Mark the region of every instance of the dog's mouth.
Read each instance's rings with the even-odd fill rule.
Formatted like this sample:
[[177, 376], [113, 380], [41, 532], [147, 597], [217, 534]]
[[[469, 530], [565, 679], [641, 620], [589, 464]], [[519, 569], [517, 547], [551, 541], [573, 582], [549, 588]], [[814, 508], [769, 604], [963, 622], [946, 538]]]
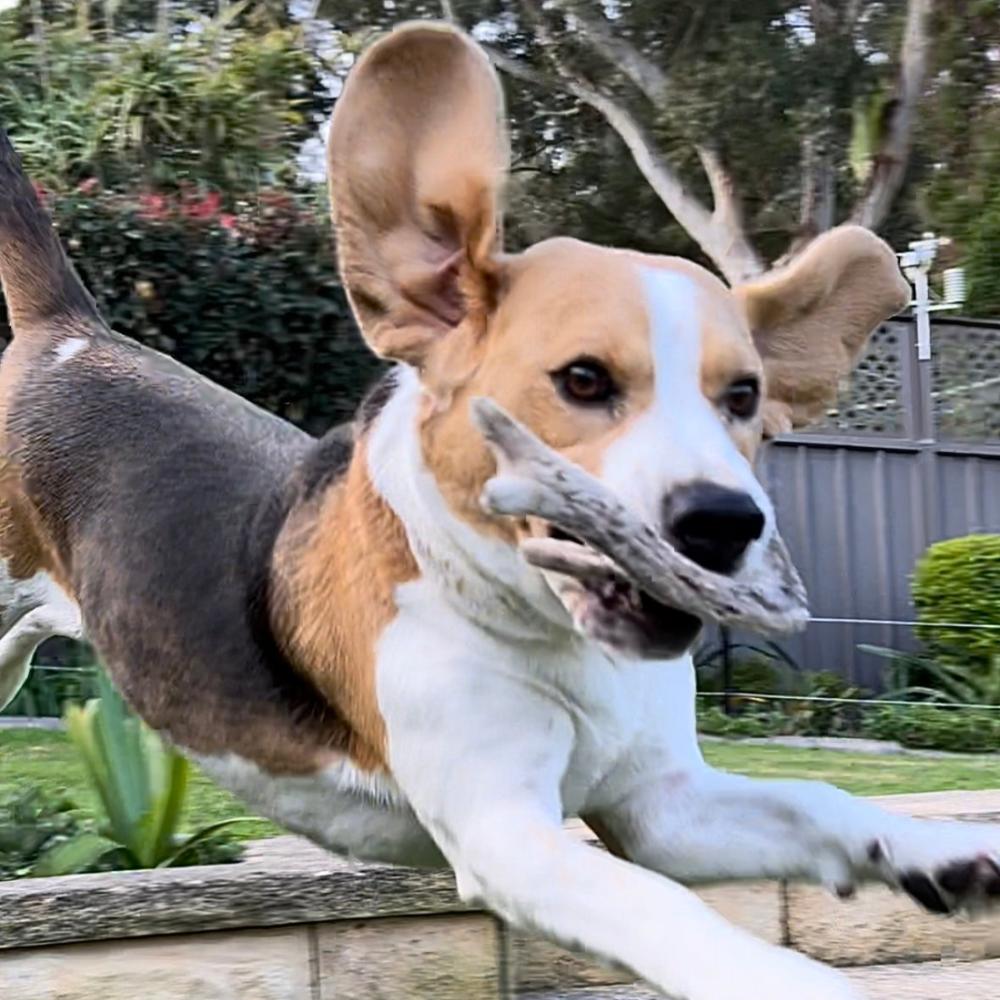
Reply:
[[[610, 570], [581, 578], [550, 571], [545, 573], [548, 582], [572, 619], [576, 630], [611, 653], [642, 659], [670, 659], [685, 653], [697, 639], [703, 624], [700, 618], [684, 610], [662, 603], [623, 576]], [[564, 544], [573, 545], [597, 555], [585, 542], [553, 525], [548, 525], [545, 530], [548, 537]]]
[[611, 650], [647, 658], [673, 658], [690, 647], [705, 621], [747, 628], [765, 634], [799, 631], [809, 621], [805, 589], [777, 532], [770, 535], [752, 573], [720, 574], [698, 565], [674, 548], [654, 527], [635, 514], [607, 486], [546, 445], [490, 399], [473, 400], [473, 418], [497, 458], [497, 474], [487, 481], [479, 502], [490, 514], [526, 519], [533, 530], [518, 545], [526, 561], [543, 572], [579, 631]]

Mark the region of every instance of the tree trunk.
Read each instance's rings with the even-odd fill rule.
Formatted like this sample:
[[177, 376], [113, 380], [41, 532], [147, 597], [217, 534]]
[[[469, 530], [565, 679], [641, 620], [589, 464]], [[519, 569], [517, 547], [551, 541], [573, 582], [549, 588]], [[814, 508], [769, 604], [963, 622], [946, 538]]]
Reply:
[[170, 0], [157, 0], [156, 13], [156, 31], [159, 36], [164, 39], [168, 39], [171, 31], [172, 23]]
[[832, 145], [833, 138], [828, 128], [819, 127], [802, 138], [800, 213], [799, 218], [800, 234], [811, 238], [831, 228], [835, 219], [835, 172]]
[[879, 146], [874, 154], [871, 174], [865, 190], [852, 214], [852, 221], [875, 230], [884, 221], [903, 182], [909, 158], [912, 135], [917, 109], [925, 84], [930, 51], [929, 26], [935, 0], [909, 0], [904, 36], [900, 54], [896, 97], [883, 123]]
[[47, 93], [50, 88], [50, 76], [45, 18], [41, 0], [32, 0], [30, 5], [33, 39], [36, 45], [38, 53], [38, 61], [43, 88]]

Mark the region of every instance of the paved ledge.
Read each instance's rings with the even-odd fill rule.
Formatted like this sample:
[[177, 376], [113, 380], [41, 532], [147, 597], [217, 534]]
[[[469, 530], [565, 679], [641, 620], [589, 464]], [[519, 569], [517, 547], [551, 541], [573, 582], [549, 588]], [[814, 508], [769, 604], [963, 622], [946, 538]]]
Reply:
[[[82, 942], [353, 921], [446, 916], [470, 912], [456, 896], [450, 872], [427, 872], [341, 860], [293, 836], [250, 844], [246, 860], [238, 864], [146, 872], [101, 874], [0, 883], [0, 952]], [[956, 958], [966, 960], [1000, 958], [1000, 917], [973, 924], [926, 915], [905, 898], [871, 888], [845, 904], [814, 887], [755, 883], [717, 886], [700, 890], [700, 896], [727, 918], [767, 941], [790, 944], [827, 961], [846, 966]], [[562, 989], [565, 985], [605, 987], [621, 981], [622, 976], [546, 944], [505, 930], [501, 944], [512, 983], [526, 993]], [[890, 810], [924, 816], [1000, 819], [1000, 790], [896, 796], [875, 800]], [[569, 828], [580, 838], [592, 839], [583, 824], [573, 823]]]
[[7, 729], [37, 729], [53, 731], [61, 731], [65, 729], [63, 721], [57, 718], [41, 717], [0, 716], [0, 730]]
[[[924, 963], [913, 965], [878, 967], [847, 972], [848, 978], [864, 991], [867, 1000], [996, 1000], [1000, 995], [1000, 960], [970, 964]], [[619, 986], [556, 992], [523, 994], [522, 1000], [662, 1000], [662, 995], [640, 986]]]
[[989, 753], [962, 753], [905, 747], [897, 742], [855, 737], [818, 737], [802, 736], [730, 737], [699, 734], [699, 742], [722, 743], [741, 743], [750, 745], [782, 747], [797, 749], [822, 750], [879, 756], [901, 756], [930, 759], [972, 759], [995, 758], [1000, 751]]
[[[974, 921], [958, 918], [945, 918], [925, 912], [905, 896], [875, 885], [863, 888], [854, 900], [840, 901], [814, 885], [789, 884], [784, 887], [786, 943], [822, 961], [841, 966], [869, 966], [889, 963], [959, 961], [970, 962], [1000, 958], [1000, 914]], [[890, 811], [921, 817], [993, 822], [1000, 820], [1000, 791], [926, 793], [883, 797], [871, 800]], [[1000, 996], [1000, 977], [992, 994], [982, 994], [983, 1000]]]
[[267, 927], [338, 920], [459, 912], [466, 909], [455, 894], [454, 879], [449, 871], [432, 872], [347, 861], [334, 856], [297, 837], [282, 837], [250, 844], [245, 860], [236, 864], [0, 882], [0, 950], [62, 943], [251, 927]]

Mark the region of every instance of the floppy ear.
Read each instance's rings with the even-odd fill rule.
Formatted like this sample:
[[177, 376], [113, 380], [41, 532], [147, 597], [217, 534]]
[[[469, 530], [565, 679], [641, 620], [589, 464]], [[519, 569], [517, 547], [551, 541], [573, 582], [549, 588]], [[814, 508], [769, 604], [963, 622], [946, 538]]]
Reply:
[[844, 225], [820, 236], [789, 264], [733, 291], [742, 303], [765, 368], [766, 396], [763, 412], [765, 437], [813, 422], [836, 394], [839, 383], [853, 368], [876, 325], [902, 309], [910, 300], [910, 289], [889, 246], [865, 228]]
[[469, 37], [444, 24], [421, 22], [398, 27], [371, 47], [352, 70], [334, 110], [328, 145], [329, 181], [341, 274], [364, 337], [376, 354], [420, 366], [433, 342], [464, 322], [483, 320], [493, 304], [499, 247], [499, 195], [507, 168], [508, 151], [500, 86], [484, 52]]

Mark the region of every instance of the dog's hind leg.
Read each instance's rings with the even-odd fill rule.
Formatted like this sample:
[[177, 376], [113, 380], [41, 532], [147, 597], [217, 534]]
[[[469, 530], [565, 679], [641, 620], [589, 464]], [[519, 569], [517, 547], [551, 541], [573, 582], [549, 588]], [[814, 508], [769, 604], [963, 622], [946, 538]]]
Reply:
[[5, 602], [0, 612], [0, 626], [3, 630], [0, 636], [0, 709], [7, 707], [28, 677], [34, 652], [47, 639], [58, 636], [74, 639], [83, 639], [83, 631], [79, 608], [45, 574], [23, 581], [10, 580], [0, 569], [0, 589]]

